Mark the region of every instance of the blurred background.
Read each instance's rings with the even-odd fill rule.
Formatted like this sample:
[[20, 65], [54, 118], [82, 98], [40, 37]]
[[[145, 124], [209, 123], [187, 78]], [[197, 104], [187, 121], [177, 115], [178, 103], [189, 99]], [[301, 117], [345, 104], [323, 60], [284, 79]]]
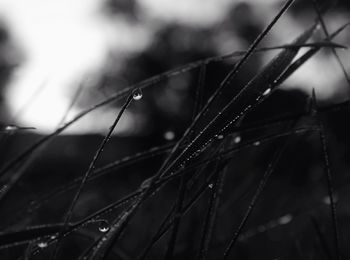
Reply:
[[[0, 124], [3, 134], [0, 140], [0, 164], [5, 164], [42, 136], [50, 133], [82, 111], [131, 85], [163, 72], [196, 60], [246, 49], [277, 13], [284, 1], [276, 0], [79, 0], [0, 0]], [[332, 242], [326, 186], [322, 168], [321, 146], [316, 135], [310, 135], [301, 140], [296, 138], [286, 153], [277, 171], [282, 173], [273, 180], [270, 188], [257, 211], [235, 254], [243, 259], [259, 259], [250, 250], [251, 246], [261, 253], [260, 259], [274, 259], [283, 255], [284, 259], [327, 259], [312, 243], [316, 236], [311, 224], [305, 224], [305, 214], [316, 216], [327, 239], [330, 248]], [[190, 70], [143, 90], [142, 99], [132, 103], [123, 116], [99, 163], [101, 165], [157, 145], [168, 144], [180, 137], [191, 121], [195, 100], [195, 90], [199, 74], [199, 70]], [[19, 182], [1, 207], [3, 229], [16, 222], [12, 214], [21, 205], [84, 173], [98, 146], [123, 104], [123, 100], [96, 110], [72, 125], [52, 141], [31, 163], [24, 178]], [[330, 49], [321, 51], [292, 76], [264, 105], [247, 120], [258, 120], [305, 109], [311, 90], [315, 87], [320, 106], [349, 100], [350, 89]], [[222, 206], [224, 226], [219, 227], [216, 248], [223, 249], [230, 230], [236, 226], [269, 158], [270, 150], [276, 148], [277, 143], [271, 147], [255, 148], [237, 155], [239, 163], [232, 166], [237, 173], [227, 181], [241, 187]], [[335, 183], [338, 193], [342, 242], [350, 237], [347, 232], [349, 211], [346, 199], [349, 194], [349, 124], [345, 110], [324, 117], [329, 136], [331, 165], [337, 177]], [[161, 163], [158, 158], [141, 165], [135, 165], [113, 176], [97, 182], [87, 188], [77, 206], [76, 218], [83, 217], [138, 187], [142, 180], [156, 171]], [[275, 46], [289, 43], [313, 23], [316, 17], [311, 1], [296, 1], [263, 41], [261, 47]], [[42, 208], [30, 219], [19, 219], [17, 226], [55, 222], [60, 220], [58, 212], [63, 213], [71, 198], [71, 194]], [[236, 58], [208, 65], [205, 79], [204, 98], [208, 98], [232, 67]], [[255, 54], [235, 81], [236, 85], [246, 82], [260, 70], [278, 51]], [[343, 0], [324, 17], [330, 33], [350, 20], [350, 2]], [[157, 218], [166, 206], [161, 206], [174, 195], [176, 187], [172, 187], [156, 202], [147, 206], [142, 212], [152, 220]], [[178, 258], [193, 256], [196, 240], [195, 235], [180, 246]], [[148, 238], [140, 236], [140, 242], [130, 239], [122, 245], [123, 254], [133, 259], [133, 249]], [[199, 207], [187, 220], [188, 230], [182, 234], [185, 238], [201, 230], [192, 226], [202, 211]], [[350, 41], [350, 30], [344, 30], [334, 41], [347, 46]], [[350, 54], [348, 50], [338, 50], [347, 72], [350, 68]], [[132, 231], [136, 233], [146, 228], [139, 218]], [[16, 252], [6, 251], [3, 259], [12, 259]], [[283, 227], [271, 233], [263, 233], [282, 223]], [[344, 255], [350, 257], [348, 250], [343, 242]], [[314, 39], [324, 38], [321, 32]], [[153, 259], [157, 259], [159, 252], [154, 252]], [[260, 241], [270, 241], [268, 247]], [[292, 222], [287, 230], [283, 225]], [[252, 159], [254, 163], [243, 163]], [[16, 127], [29, 127], [22, 130]], [[164, 249], [165, 242], [159, 246]]]
[[[245, 50], [274, 15], [283, 2], [279, 0], [259, 1], [235, 1], [223, 0], [215, 1], [183, 0], [174, 2], [169, 0], [114, 0], [102, 1], [94, 0], [58, 1], [32, 0], [24, 2], [20, 0], [0, 0], [0, 11], [1, 121], [5, 125], [17, 125], [35, 127], [35, 133], [48, 133], [54, 130], [61, 121], [80, 85], [84, 86], [68, 115], [67, 120], [80, 111], [102, 100], [121, 89], [164, 71], [197, 59], [229, 53], [238, 50]], [[169, 124], [155, 124], [160, 116], [164, 120], [174, 120], [173, 124], [178, 125], [176, 120], [185, 120], [188, 113], [183, 107], [190, 107], [193, 99], [191, 84], [195, 77], [194, 73], [186, 73], [170, 80], [146, 93], [144, 101], [135, 108], [128, 111], [119, 126], [117, 132], [122, 135], [143, 135]], [[317, 87], [318, 99], [331, 99], [344, 94], [344, 80], [330, 51], [324, 51], [311, 60], [287, 82], [285, 88], [300, 88], [308, 92]], [[286, 44], [294, 38], [316, 18], [310, 1], [298, 1], [293, 7], [278, 23], [263, 43], [264, 46]], [[103, 133], [115, 116], [115, 106], [105, 107], [79, 123], [68, 128], [66, 134]], [[347, 1], [342, 2], [327, 15], [327, 25], [331, 31], [348, 21], [349, 13]], [[255, 63], [250, 70], [254, 73], [261, 64], [265, 64], [277, 52], [270, 52], [256, 57]], [[212, 74], [214, 78], [210, 86], [221, 80], [229, 64], [221, 62]], [[344, 45], [349, 41], [349, 34], [347, 30], [336, 39]], [[346, 66], [349, 66], [349, 53], [342, 50], [341, 55]]]

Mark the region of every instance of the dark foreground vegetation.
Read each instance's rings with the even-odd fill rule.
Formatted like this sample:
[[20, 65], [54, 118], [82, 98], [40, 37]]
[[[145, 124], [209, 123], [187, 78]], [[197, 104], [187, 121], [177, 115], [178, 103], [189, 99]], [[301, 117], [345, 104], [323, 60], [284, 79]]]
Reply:
[[[1, 135], [0, 202], [0, 259], [349, 259], [350, 252], [347, 242], [350, 238], [349, 206], [350, 182], [348, 173], [350, 145], [348, 116], [350, 103], [347, 90], [343, 92], [341, 101], [335, 103], [320, 101], [317, 96], [317, 89], [308, 94], [299, 90], [287, 91], [279, 89], [292, 74], [321, 51], [331, 52], [349, 84], [349, 79], [337, 51], [346, 48], [335, 39], [347, 29], [347, 24], [339, 24], [338, 30], [330, 31], [324, 18], [335, 5], [309, 1], [313, 10], [314, 21], [292, 41], [279, 46], [261, 48], [260, 43], [295, 1], [288, 0], [256, 37], [246, 51], [233, 52], [224, 56], [209, 57], [197, 52], [187, 64], [162, 72], [156, 67], [157, 59], [153, 57], [153, 68], [157, 72], [154, 76], [109, 95], [107, 99], [87, 109], [49, 135], [40, 136], [21, 128], [4, 125]], [[115, 120], [104, 136], [71, 136], [59, 134], [92, 111], [111, 103], [120, 105]], [[190, 90], [175, 118], [171, 118], [157, 112], [157, 95], [163, 91], [166, 81], [190, 77]], [[154, 127], [142, 136], [126, 138], [111, 136], [128, 109], [152, 115]], [[270, 62], [257, 69], [256, 55], [271, 51], [277, 54]], [[146, 53], [126, 65], [137, 71], [134, 65], [147, 60], [152, 63]], [[147, 66], [139, 65], [141, 71], [147, 71]]]

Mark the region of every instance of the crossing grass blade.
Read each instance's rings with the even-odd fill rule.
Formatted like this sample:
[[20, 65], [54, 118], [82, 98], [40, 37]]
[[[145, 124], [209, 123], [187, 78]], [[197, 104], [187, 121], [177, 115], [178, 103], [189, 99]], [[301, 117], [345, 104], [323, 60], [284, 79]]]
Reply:
[[[283, 154], [290, 140], [287, 136], [286, 138], [280, 147], [276, 150], [272, 156], [271, 160], [259, 183], [257, 188], [241, 221], [240, 222], [238, 227], [225, 250], [224, 254], [222, 259], [226, 260], [229, 256], [242, 231], [254, 209], [255, 206], [266, 186], [279, 161]], [[286, 128], [292, 128], [298, 123], [296, 119], [292, 124]]]
[[317, 104], [316, 93], [314, 88], [312, 92], [313, 116], [316, 118], [318, 126], [320, 130], [318, 131], [321, 145], [322, 146], [323, 166], [324, 171], [326, 176], [328, 195], [330, 199], [330, 212], [332, 224], [333, 232], [333, 237], [335, 252], [335, 259], [340, 260], [341, 258], [341, 253], [339, 239], [339, 227], [337, 213], [337, 208], [334, 199], [334, 192], [333, 175], [331, 171], [329, 155], [327, 141], [325, 132], [323, 124], [317, 112], [318, 111]]
[[[70, 205], [64, 217], [64, 226], [61, 233], [63, 232], [67, 229], [66, 226], [69, 222], [73, 214], [73, 211], [76, 204], [86, 183], [88, 178], [95, 168], [96, 163], [97, 161], [100, 157], [103, 151], [113, 132], [121, 118], [123, 114], [132, 101], [133, 99], [133, 93], [129, 95], [129, 96], [126, 100], [122, 108], [119, 112], [115, 120], [111, 126], [108, 133], [107, 134], [102, 141], [95, 154], [87, 170], [82, 179], [77, 191], [74, 196]], [[56, 259], [56, 258], [58, 254], [60, 242], [60, 237], [59, 240], [52, 255], [52, 259]]]

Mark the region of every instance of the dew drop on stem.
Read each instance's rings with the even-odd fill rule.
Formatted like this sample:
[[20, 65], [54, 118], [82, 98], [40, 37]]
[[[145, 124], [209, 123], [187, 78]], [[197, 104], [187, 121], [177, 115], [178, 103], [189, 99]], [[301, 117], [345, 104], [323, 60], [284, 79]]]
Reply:
[[47, 245], [47, 242], [39, 242], [38, 245], [39, 248], [43, 248], [47, 247], [48, 243]]
[[132, 94], [133, 95], [133, 99], [137, 101], [141, 99], [143, 95], [142, 96], [142, 92], [141, 89], [138, 88], [134, 90]]
[[257, 141], [252, 144], [255, 146], [259, 146], [260, 145], [260, 141]]
[[292, 221], [293, 217], [291, 214], [286, 214], [288, 215], [285, 215], [279, 218], [278, 220], [278, 224], [283, 225], [287, 224]]
[[[331, 200], [329, 196], [327, 196], [323, 198], [322, 201], [324, 204], [329, 205], [331, 204]], [[336, 194], [334, 194], [333, 197], [333, 202], [337, 203], [336, 202], [338, 201], [338, 198]]]
[[99, 223], [99, 227], [98, 228], [100, 232], [104, 233], [108, 231], [110, 227], [109, 228], [109, 224], [108, 221], [104, 220]]
[[234, 142], [237, 144], [241, 142], [241, 137], [240, 136], [236, 136], [234, 139]]
[[9, 125], [5, 127], [5, 131], [13, 131], [18, 130], [18, 127], [13, 125]]
[[216, 138], [220, 140], [224, 138], [225, 137], [221, 134], [217, 135], [215, 135]]
[[262, 95], [265, 96], [266, 96], [271, 93], [271, 88], [269, 88], [265, 90]]

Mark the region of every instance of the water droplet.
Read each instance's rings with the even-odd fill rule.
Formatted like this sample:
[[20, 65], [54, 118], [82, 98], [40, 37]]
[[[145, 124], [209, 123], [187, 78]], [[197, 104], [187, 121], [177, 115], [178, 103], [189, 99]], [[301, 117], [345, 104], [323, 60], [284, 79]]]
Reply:
[[145, 189], [149, 188], [150, 185], [153, 179], [153, 177], [149, 177], [151, 178], [148, 178], [142, 182], [142, 184], [140, 186], [141, 189]]
[[[331, 204], [330, 198], [329, 196], [325, 196], [322, 201], [323, 201], [324, 204], [329, 205]], [[336, 203], [338, 199], [337, 195], [335, 194], [334, 193], [333, 198], [334, 203]]]
[[269, 88], [265, 90], [262, 95], [265, 96], [269, 94], [270, 94], [271, 90], [271, 88]]
[[110, 227], [109, 228], [109, 223], [105, 220], [104, 220], [100, 222], [99, 227], [98, 226], [99, 231], [104, 233], [108, 231]]
[[260, 145], [260, 141], [257, 141], [252, 144], [255, 146], [259, 146]]
[[133, 92], [133, 99], [136, 100], [136, 101], [141, 99], [142, 97], [142, 93], [141, 89], [135, 89]]
[[47, 242], [39, 242], [38, 245], [39, 248], [43, 248], [47, 247], [48, 243], [47, 245]]
[[330, 205], [330, 198], [331, 197], [327, 196], [325, 197], [324, 197], [322, 201], [323, 201], [324, 204], [329, 205]]
[[8, 185], [4, 185], [0, 187], [0, 193], [6, 192], [8, 188]]
[[5, 131], [13, 131], [18, 130], [18, 127], [13, 125], [9, 125], [5, 127]]
[[282, 225], [289, 223], [291, 220], [292, 222], [293, 216], [290, 214], [286, 214], [288, 215], [285, 215], [279, 218], [278, 221], [279, 224]]
[[213, 184], [211, 183], [207, 186], [211, 189], [213, 188]]
[[216, 138], [220, 140], [224, 138], [225, 137], [221, 134], [217, 135], [216, 134]]
[[172, 131], [166, 131], [164, 134], [164, 139], [168, 140], [169, 141], [173, 140], [175, 137], [175, 133]]
[[234, 139], [234, 141], [236, 144], [241, 142], [241, 137], [240, 136], [236, 136]]

